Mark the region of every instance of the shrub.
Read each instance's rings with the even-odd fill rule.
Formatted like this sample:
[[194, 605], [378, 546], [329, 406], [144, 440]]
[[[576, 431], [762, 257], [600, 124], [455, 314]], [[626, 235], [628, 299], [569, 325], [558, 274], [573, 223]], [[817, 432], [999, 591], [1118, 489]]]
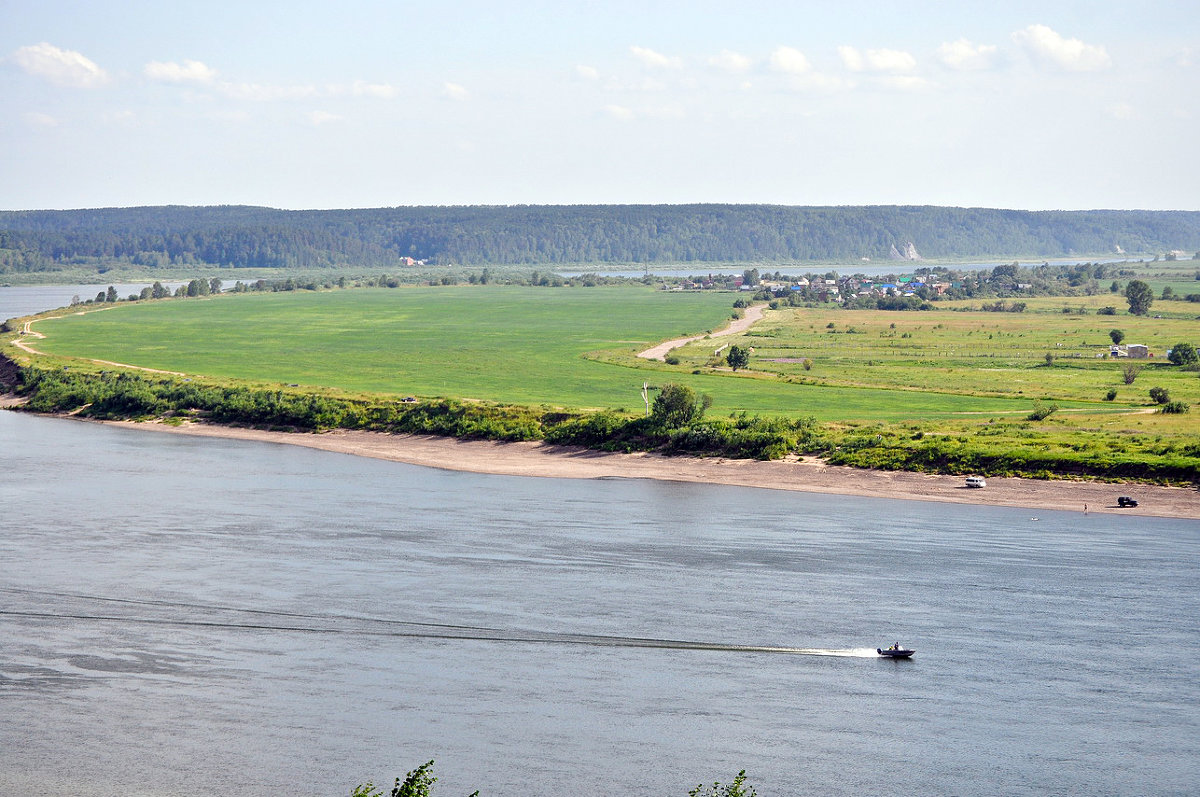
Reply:
[[669, 365], [679, 365], [681, 361], [677, 355], [671, 354], [664, 357], [664, 362]]
[[1169, 395], [1167, 390], [1161, 387], [1154, 387], [1149, 390], [1149, 397], [1157, 403], [1165, 405], [1170, 401]]
[[1117, 389], [1110, 389], [1105, 396], [1104, 400], [1110, 402], [1115, 400], [1117, 396]]
[[1171, 401], [1166, 403], [1161, 407], [1160, 412], [1166, 414], [1178, 414], [1187, 413], [1189, 410], [1189, 405], [1180, 401]]
[[1116, 315], [1116, 311], [1115, 307], [1111, 306], [1105, 306], [1097, 310], [1097, 315], [1102, 315], [1111, 316]]
[[1122, 373], [1124, 384], [1128, 385], [1133, 384], [1135, 380], [1142, 370], [1142, 366], [1134, 363], [1126, 363], [1122, 365]]
[[1174, 345], [1168, 354], [1168, 360], [1172, 363], [1179, 366], [1185, 366], [1197, 364], [1200, 360], [1200, 355], [1192, 344], [1187, 342], [1179, 342]]
[[1058, 410], [1058, 406], [1054, 404], [1046, 405], [1039, 401], [1035, 403], [1033, 411], [1025, 419], [1032, 421], [1040, 421], [1045, 419]]

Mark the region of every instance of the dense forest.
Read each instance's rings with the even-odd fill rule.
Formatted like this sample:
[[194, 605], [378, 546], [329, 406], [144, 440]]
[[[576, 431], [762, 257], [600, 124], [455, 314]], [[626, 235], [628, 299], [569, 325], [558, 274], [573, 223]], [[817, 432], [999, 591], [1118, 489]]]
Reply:
[[925, 258], [1051, 257], [1125, 252], [1137, 256], [1200, 249], [1200, 211], [1031, 211], [920, 206], [797, 207], [761, 205], [581, 205], [577, 206], [472, 206], [290, 211], [248, 206], [185, 207], [173, 206], [54, 211], [0, 211], [0, 273], [51, 270], [74, 264], [255, 268], [398, 267], [412, 260], [438, 265], [761, 262], [792, 263], [880, 261], [914, 252]]

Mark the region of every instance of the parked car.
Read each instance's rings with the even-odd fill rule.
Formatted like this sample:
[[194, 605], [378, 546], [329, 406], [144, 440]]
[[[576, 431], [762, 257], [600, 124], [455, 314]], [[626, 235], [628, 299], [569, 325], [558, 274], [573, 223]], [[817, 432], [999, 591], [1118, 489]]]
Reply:
[[1120, 496], [1117, 501], [1119, 507], [1123, 508], [1130, 507], [1138, 507], [1138, 501], [1128, 496]]
[[986, 487], [986, 482], [984, 478], [979, 476], [968, 476], [965, 481], [965, 485], [970, 488], [982, 488]]

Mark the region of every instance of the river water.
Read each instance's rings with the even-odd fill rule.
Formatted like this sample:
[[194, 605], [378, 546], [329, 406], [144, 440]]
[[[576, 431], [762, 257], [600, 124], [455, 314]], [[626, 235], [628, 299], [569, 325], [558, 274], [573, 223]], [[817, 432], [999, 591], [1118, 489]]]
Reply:
[[[881, 789], [928, 794], [1194, 794], [1200, 778], [1200, 548], [1197, 522], [884, 500], [622, 479], [579, 481], [479, 475], [415, 467], [282, 445], [199, 439], [0, 411], [0, 737], [0, 794], [93, 797], [199, 795], [347, 795], [359, 781], [382, 782], [435, 758], [436, 795], [683, 795], [698, 782], [729, 781], [743, 767], [761, 795], [859, 795]], [[911, 661], [879, 660], [873, 650], [899, 640], [919, 650]]]

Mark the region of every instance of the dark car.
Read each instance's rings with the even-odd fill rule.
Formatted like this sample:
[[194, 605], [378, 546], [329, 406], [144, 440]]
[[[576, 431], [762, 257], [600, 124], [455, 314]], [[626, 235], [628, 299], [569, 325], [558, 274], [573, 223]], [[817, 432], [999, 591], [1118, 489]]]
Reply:
[[1117, 501], [1118, 506], [1123, 508], [1128, 507], [1138, 507], [1138, 501], [1128, 496], [1120, 496]]

